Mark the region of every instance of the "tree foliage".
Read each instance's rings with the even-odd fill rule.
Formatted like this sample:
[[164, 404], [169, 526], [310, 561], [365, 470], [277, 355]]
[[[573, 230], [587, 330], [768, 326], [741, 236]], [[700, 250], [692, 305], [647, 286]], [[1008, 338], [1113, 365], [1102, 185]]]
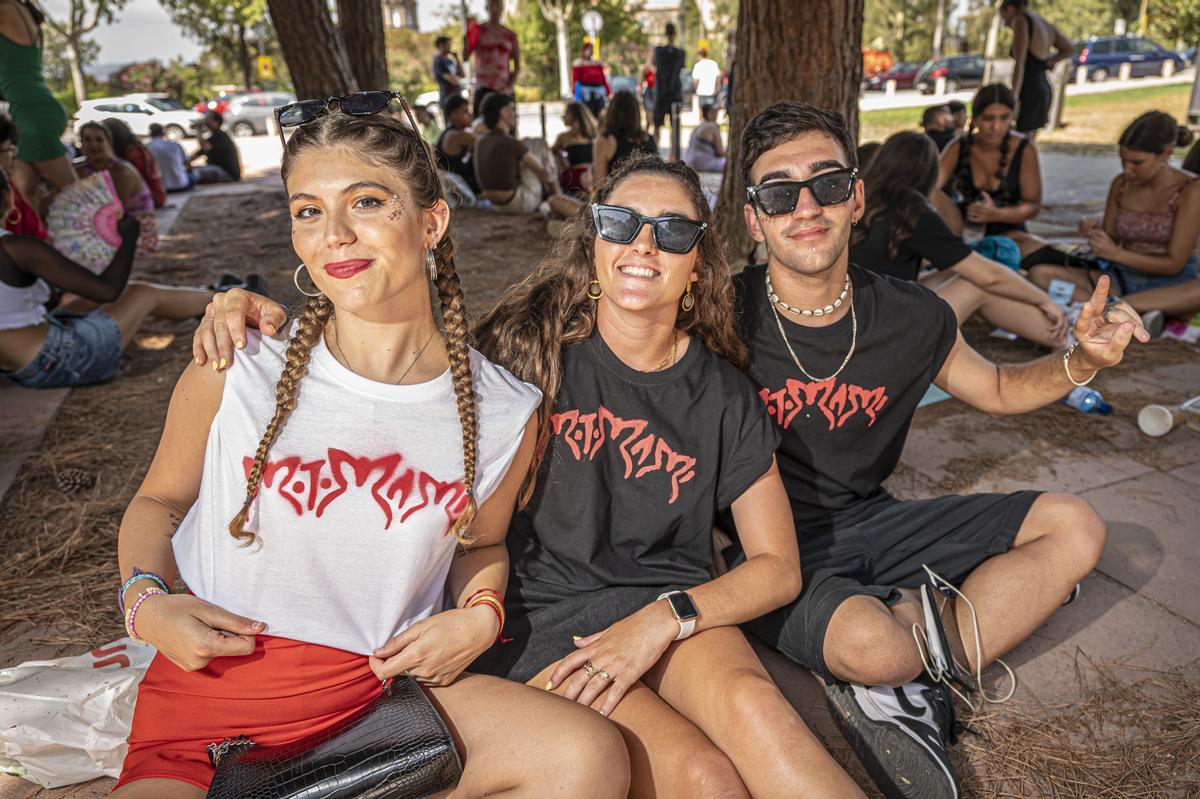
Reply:
[[1164, 46], [1173, 46], [1177, 41], [1189, 46], [1200, 46], [1200, 0], [1157, 0], [1151, 4], [1149, 29], [1151, 34], [1160, 37]]
[[254, 74], [249, 60], [256, 55], [263, 54], [263, 46], [251, 48], [250, 41], [260, 43], [275, 36], [266, 13], [266, 0], [159, 0], [173, 22], [191, 38], [200, 43], [226, 67], [228, 71], [238, 75], [238, 83], [251, 84]]
[[432, 59], [435, 51], [434, 42], [436, 36], [443, 33], [450, 36], [452, 41], [457, 41], [460, 30], [441, 31], [422, 33], [408, 29], [386, 29], [385, 34], [388, 73], [391, 88], [403, 92], [404, 96], [411, 101], [420, 93], [438, 88], [432, 76]]
[[119, 95], [146, 92], [165, 92], [177, 98], [182, 96], [184, 87], [183, 77], [157, 60], [126, 64], [109, 77], [109, 89], [112, 94]]

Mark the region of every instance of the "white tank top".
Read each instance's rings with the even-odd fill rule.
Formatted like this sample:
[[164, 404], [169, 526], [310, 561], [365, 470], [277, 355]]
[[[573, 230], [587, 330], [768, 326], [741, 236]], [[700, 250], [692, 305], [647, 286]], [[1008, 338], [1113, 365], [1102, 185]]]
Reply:
[[[29, 286], [20, 288], [11, 286], [0, 280], [0, 330], [18, 329], [38, 325], [44, 321], [47, 314], [45, 306], [51, 295], [50, 287], [42, 279], [37, 279]], [[0, 237], [11, 235], [11, 231], [0, 227]]]
[[[313, 350], [308, 373], [301, 381], [297, 403], [270, 451], [260, 490], [251, 508], [247, 528], [257, 533], [256, 543], [244, 547], [227, 532], [229, 523], [244, 502], [246, 481], [258, 443], [275, 409], [275, 384], [283, 368], [286, 338], [264, 338], [252, 332], [227, 374], [221, 403], [208, 436], [199, 495], [172, 541], [181, 577], [195, 595], [234, 613], [265, 622], [267, 634], [368, 654], [411, 624], [444, 609], [445, 584], [456, 543], [449, 524], [466, 502], [459, 416], [449, 371], [426, 383], [398, 386], [369, 381], [342, 366], [321, 341]], [[520, 445], [525, 424], [540, 402], [540, 393], [472, 350], [470, 357], [477, 398], [478, 446], [475, 497], [481, 506], [501, 482]]]

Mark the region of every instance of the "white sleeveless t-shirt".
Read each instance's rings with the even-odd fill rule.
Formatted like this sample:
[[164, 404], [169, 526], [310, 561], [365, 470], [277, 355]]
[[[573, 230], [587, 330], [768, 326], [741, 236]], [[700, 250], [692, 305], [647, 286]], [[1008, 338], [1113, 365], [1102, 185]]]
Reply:
[[[267, 338], [252, 332], [226, 376], [222, 399], [208, 436], [200, 492], [172, 541], [181, 578], [198, 598], [266, 624], [266, 634], [367, 654], [413, 623], [443, 610], [446, 580], [456, 543], [449, 526], [466, 503], [460, 420], [449, 370], [427, 383], [398, 386], [369, 381], [342, 366], [321, 341], [314, 347], [307, 374], [301, 380], [296, 405], [269, 453], [261, 484], [246, 525], [258, 535], [254, 544], [243, 546], [229, 534], [228, 525], [243, 503], [254, 453], [275, 409], [275, 386], [284, 366], [287, 338]], [[478, 444], [475, 496], [481, 506], [501, 482], [519, 448], [525, 424], [540, 402], [540, 392], [472, 350], [470, 360], [477, 400]]]

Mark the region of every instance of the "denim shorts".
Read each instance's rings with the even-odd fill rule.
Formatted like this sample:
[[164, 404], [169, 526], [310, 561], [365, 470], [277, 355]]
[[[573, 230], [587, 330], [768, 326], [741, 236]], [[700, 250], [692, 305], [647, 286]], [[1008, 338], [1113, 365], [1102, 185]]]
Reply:
[[83, 385], [109, 380], [118, 374], [122, 348], [121, 331], [114, 319], [102, 310], [96, 310], [84, 315], [53, 311], [46, 319], [49, 325], [46, 339], [39, 353], [31, 363], [17, 371], [3, 374], [7, 379], [28, 388], [52, 388]]
[[1157, 288], [1185, 283], [1197, 279], [1197, 267], [1200, 262], [1200, 257], [1192, 256], [1180, 272], [1174, 275], [1152, 275], [1135, 270], [1118, 263], [1111, 263], [1110, 268], [1116, 272], [1123, 295], [1135, 294]]

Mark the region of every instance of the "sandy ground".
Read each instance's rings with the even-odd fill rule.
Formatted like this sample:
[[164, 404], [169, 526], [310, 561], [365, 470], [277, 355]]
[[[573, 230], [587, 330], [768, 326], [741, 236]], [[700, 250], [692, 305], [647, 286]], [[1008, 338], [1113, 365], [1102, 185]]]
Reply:
[[[904, 460], [888, 486], [901, 497], [1033, 487], [1082, 493], [1117, 527], [1101, 570], [1086, 582], [1083, 600], [1059, 614], [1013, 656], [1023, 683], [1016, 707], [976, 719], [977, 732], [954, 751], [969, 797], [1051, 795], [1050, 773], [1069, 773], [1074, 790], [1057, 790], [1057, 796], [1196, 796], [1200, 788], [1200, 704], [1195, 695], [1200, 654], [1200, 598], [1194, 596], [1200, 511], [1200, 434], [1179, 429], [1163, 440], [1139, 435], [1131, 420], [1146, 401], [1177, 401], [1200, 392], [1200, 365], [1195, 348], [1157, 341], [1098, 379], [1096, 385], [1116, 408], [1112, 417], [1085, 416], [1058, 404], [1018, 418], [990, 419], [951, 400], [918, 412]], [[120, 518], [153, 454], [174, 381], [189, 357], [192, 322], [151, 322], [125, 356], [119, 380], [71, 391], [35, 457], [25, 464], [0, 510], [0, 666], [71, 652], [121, 636], [121, 622], [112, 606], [116, 572], [115, 543]], [[290, 279], [297, 260], [290, 248], [282, 192], [271, 191], [237, 197], [193, 197], [157, 255], [139, 263], [137, 276], [172, 283], [208, 283], [222, 272], [262, 272], [276, 297], [290, 304], [300, 301]], [[473, 311], [478, 312], [534, 264], [550, 243], [539, 220], [462, 211], [454, 221], [459, 269]], [[811, 681], [766, 652], [765, 658], [784, 690], [844, 762], [866, 779], [836, 732]], [[48, 792], [13, 778], [0, 777], [0, 799], [103, 796], [110, 781]], [[1011, 363], [1038, 355], [1031, 346], [990, 338], [986, 326], [970, 325], [967, 338], [990, 357]], [[59, 478], [69, 469], [93, 485], [64, 491]], [[1043, 718], [1060, 719], [1073, 707], [1082, 717], [1056, 726], [1038, 726]]]

